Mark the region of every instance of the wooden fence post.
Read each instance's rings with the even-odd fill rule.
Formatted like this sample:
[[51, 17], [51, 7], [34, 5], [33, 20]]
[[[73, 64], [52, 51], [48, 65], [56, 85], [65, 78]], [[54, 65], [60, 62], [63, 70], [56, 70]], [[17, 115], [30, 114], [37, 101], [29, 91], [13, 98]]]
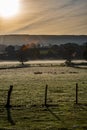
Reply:
[[13, 87], [11, 84], [10, 87], [8, 91], [8, 94], [6, 106], [7, 108], [11, 107], [10, 102], [11, 95]]
[[78, 104], [78, 83], [76, 83], [76, 104]]
[[48, 85], [46, 85], [45, 90], [45, 106], [47, 106], [47, 93]]

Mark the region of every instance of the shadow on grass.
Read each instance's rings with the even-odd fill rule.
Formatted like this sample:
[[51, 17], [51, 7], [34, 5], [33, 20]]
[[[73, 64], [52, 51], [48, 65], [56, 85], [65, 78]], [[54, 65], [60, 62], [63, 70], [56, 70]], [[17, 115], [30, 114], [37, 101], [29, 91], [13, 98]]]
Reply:
[[86, 67], [74, 66], [74, 68], [81, 69], [87, 69], [87, 67]]
[[12, 118], [11, 112], [11, 108], [6, 108], [7, 112], [7, 118], [8, 122], [12, 125], [15, 125], [15, 123], [13, 119]]
[[46, 107], [47, 109], [51, 114], [52, 115], [59, 121], [61, 121], [59, 117], [47, 106]]
[[17, 66], [13, 66], [5, 67], [0, 67], [0, 70], [11, 69], [23, 68], [27, 68], [31, 66], [29, 65], [21, 65]]
[[79, 63], [72, 62], [72, 63], [66, 66], [71, 67], [81, 69], [87, 69], [87, 62], [83, 62]]
[[87, 103], [77, 103], [79, 104], [74, 104], [74, 108], [80, 110], [78, 109], [87, 110]]

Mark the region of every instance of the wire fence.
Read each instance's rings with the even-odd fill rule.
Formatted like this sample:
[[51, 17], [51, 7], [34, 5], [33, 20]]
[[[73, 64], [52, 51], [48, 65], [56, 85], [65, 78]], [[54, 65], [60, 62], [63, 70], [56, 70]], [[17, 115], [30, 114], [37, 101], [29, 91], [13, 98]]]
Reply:
[[15, 89], [15, 86], [10, 86], [10, 88], [8, 90], [0, 89], [0, 106], [8, 106], [6, 107], [15, 106], [24, 106], [28, 107], [31, 106], [35, 106], [39, 105], [40, 106], [45, 105], [43, 106], [52, 105], [57, 105], [63, 103], [69, 103], [73, 104], [71, 103], [80, 104], [78, 103], [85, 104], [83, 103], [87, 104], [87, 88], [85, 85], [84, 87], [80, 86], [77, 82], [74, 86], [70, 88], [66, 89], [62, 87], [59, 88], [54, 86], [55, 87], [51, 87], [48, 85], [44, 85], [41, 89], [37, 86], [33, 86], [30, 90], [28, 85], [27, 89], [20, 89], [22, 90]]

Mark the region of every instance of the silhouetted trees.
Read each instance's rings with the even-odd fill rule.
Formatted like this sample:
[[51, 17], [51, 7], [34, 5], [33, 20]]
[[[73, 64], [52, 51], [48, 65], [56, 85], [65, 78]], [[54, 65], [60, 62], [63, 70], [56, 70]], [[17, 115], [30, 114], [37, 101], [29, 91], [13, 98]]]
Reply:
[[10, 60], [14, 59], [15, 57], [15, 47], [11, 45], [7, 46], [9, 47], [6, 47], [5, 51], [7, 56], [9, 59]]
[[38, 59], [40, 55], [39, 50], [39, 48], [37, 48], [36, 44], [32, 43], [31, 44], [23, 45], [17, 52], [17, 58], [22, 64], [23, 65], [25, 64], [23, 63], [31, 59]]
[[76, 45], [71, 43], [68, 43], [64, 45], [64, 50], [66, 62], [67, 65], [71, 65], [72, 58], [73, 60], [76, 54]]
[[42, 59], [66, 59], [66, 62], [70, 64], [73, 59], [83, 59], [83, 58], [87, 60], [87, 43], [84, 47], [84, 43], [83, 45], [79, 45], [74, 43], [69, 43], [57, 45], [56, 44], [54, 45], [51, 44], [51, 47], [49, 43], [49, 46], [41, 46], [40, 44], [30, 43], [32, 44], [28, 44], [20, 46], [15, 46], [11, 45], [7, 46], [6, 47], [3, 52], [1, 50], [0, 55], [0, 59], [7, 60], [19, 60], [23, 65], [24, 63], [25, 62], [29, 60]]
[[86, 61], [87, 59], [87, 43], [85, 43], [85, 49], [83, 53], [83, 57]]
[[22, 64], [23, 66], [24, 64], [24, 62], [28, 61], [28, 46], [26, 45], [22, 45], [24, 46], [20, 46], [22, 47], [18, 50], [16, 56], [17, 54], [17, 58]]

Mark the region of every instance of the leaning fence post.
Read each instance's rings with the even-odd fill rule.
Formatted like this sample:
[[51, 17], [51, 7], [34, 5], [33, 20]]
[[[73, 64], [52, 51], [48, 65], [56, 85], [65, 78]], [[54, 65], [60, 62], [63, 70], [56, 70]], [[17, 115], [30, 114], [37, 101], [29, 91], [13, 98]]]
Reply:
[[47, 106], [47, 93], [48, 85], [46, 85], [45, 90], [45, 106]]
[[76, 83], [76, 104], [78, 104], [78, 83]]
[[10, 102], [11, 95], [13, 87], [11, 84], [10, 87], [8, 91], [8, 94], [6, 106], [7, 108], [10, 107], [11, 107]]

